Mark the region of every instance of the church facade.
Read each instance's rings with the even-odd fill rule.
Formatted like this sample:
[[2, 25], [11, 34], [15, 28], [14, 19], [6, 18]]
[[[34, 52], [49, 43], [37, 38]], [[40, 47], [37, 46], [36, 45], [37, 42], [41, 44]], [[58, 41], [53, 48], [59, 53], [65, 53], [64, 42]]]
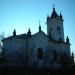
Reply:
[[[65, 54], [69, 57], [70, 57], [70, 45], [68, 35], [65, 42], [64, 36], [64, 32], [63, 21], [64, 21], [61, 12], [60, 15], [58, 15], [54, 7], [53, 6], [53, 10], [51, 16], [47, 16], [47, 22], [46, 20], [47, 28], [47, 34], [46, 34], [41, 30], [41, 26], [39, 24], [39, 31], [36, 33], [32, 35], [30, 29], [29, 30], [26, 34], [24, 34], [16, 35], [16, 30], [13, 31], [13, 36], [12, 36], [5, 38], [2, 40], [3, 44], [3, 54], [2, 52], [4, 59], [4, 63], [7, 64], [16, 65], [18, 64], [23, 65], [27, 65], [33, 67], [31, 66], [42, 67], [51, 67], [52, 63], [53, 65], [58, 64], [56, 65], [60, 66], [60, 62], [62, 61], [59, 61], [63, 58], [61, 57], [66, 55]], [[66, 58], [65, 60], [67, 60]]]

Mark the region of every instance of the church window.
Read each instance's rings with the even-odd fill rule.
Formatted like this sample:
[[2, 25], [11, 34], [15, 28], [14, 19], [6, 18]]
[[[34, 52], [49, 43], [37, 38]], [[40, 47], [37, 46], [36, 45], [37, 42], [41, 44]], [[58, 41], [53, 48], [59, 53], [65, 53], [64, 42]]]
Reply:
[[52, 28], [50, 28], [50, 32], [52, 32]]
[[43, 55], [42, 48], [38, 48], [37, 55], [38, 59], [42, 59], [43, 57]]
[[56, 60], [57, 60], [57, 53], [54, 49], [53, 54], [53, 59]]
[[57, 31], [59, 35], [60, 33], [60, 27], [57, 27]]

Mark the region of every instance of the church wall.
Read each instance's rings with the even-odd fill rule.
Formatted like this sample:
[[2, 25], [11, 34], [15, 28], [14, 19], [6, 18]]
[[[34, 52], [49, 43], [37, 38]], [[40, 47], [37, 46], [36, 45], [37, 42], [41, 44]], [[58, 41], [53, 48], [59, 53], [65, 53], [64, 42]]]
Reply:
[[[4, 51], [6, 58], [7, 64], [19, 64], [23, 62], [19, 62], [21, 61], [26, 62], [26, 54], [28, 57], [29, 66], [33, 66], [34, 65], [35, 67], [36, 63], [38, 67], [40, 67], [47, 66], [45, 67], [51, 66], [51, 63], [53, 59], [53, 51], [56, 51], [58, 56], [57, 55], [57, 60], [61, 59], [60, 58], [61, 53], [67, 52], [68, 54], [70, 50], [69, 48], [71, 47], [67, 44], [65, 43], [56, 43], [52, 41], [50, 41], [48, 37], [44, 34], [41, 32], [38, 33], [34, 35], [30, 38], [27, 40], [20, 38], [14, 38], [5, 40], [3, 43], [4, 49], [5, 47]], [[43, 59], [39, 59], [37, 58], [37, 54], [38, 48], [42, 48], [43, 52]], [[45, 59], [46, 58], [48, 59]]]
[[65, 44], [65, 51], [70, 57], [70, 44]]
[[[67, 53], [70, 57], [70, 45], [65, 43], [59, 43], [49, 42], [49, 47], [51, 47], [47, 50], [52, 49], [47, 53], [51, 53], [49, 54], [52, 58], [52, 56], [51, 56], [53, 51], [56, 51], [57, 53], [57, 58], [58, 62], [60, 59], [60, 55], [65, 54], [63, 53]], [[51, 58], [50, 57], [50, 59], [51, 59]]]
[[[32, 37], [32, 39], [30, 40], [29, 49], [30, 52], [29, 52], [30, 54], [29, 54], [30, 55], [30, 59], [31, 61], [29, 62], [34, 63], [34, 62], [39, 65], [38, 66], [43, 66], [43, 62], [45, 61], [43, 59], [40, 60], [40, 59], [37, 58], [37, 51], [38, 51], [38, 48], [42, 48], [43, 51], [43, 54], [46, 52], [46, 48], [48, 44], [48, 39], [47, 36], [44, 36], [40, 31], [39, 34], [37, 34]], [[32, 50], [32, 51], [31, 51]], [[31, 53], [32, 52], [32, 53]]]
[[[23, 57], [25, 54], [25, 52], [26, 48], [25, 50], [26, 46], [26, 40], [14, 38], [11, 39], [8, 39], [3, 42], [3, 49], [4, 47], [3, 51], [4, 49], [3, 53], [4, 52], [7, 63], [11, 63], [15, 64], [16, 62], [18, 63], [20, 63], [16, 61], [18, 61], [18, 59]], [[21, 55], [20, 56], [20, 57], [17, 56]]]

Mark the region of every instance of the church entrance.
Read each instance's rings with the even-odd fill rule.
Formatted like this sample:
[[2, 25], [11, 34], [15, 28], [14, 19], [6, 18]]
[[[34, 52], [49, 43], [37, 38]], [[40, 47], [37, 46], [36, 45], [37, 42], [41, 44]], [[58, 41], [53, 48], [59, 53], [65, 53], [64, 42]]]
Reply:
[[38, 48], [37, 53], [37, 58], [39, 59], [43, 59], [43, 52], [42, 48]]

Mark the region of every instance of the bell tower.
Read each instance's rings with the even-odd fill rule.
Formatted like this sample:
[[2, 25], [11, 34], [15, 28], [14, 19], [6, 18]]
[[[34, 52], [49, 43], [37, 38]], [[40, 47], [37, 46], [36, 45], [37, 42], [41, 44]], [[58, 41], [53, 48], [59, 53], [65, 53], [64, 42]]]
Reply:
[[61, 41], [64, 41], [64, 34], [63, 21], [62, 15], [61, 12], [59, 16], [56, 11], [54, 6], [53, 5], [53, 10], [51, 16], [47, 16], [47, 23], [46, 21], [47, 27], [47, 35], [51, 37], [51, 39], [56, 40], [54, 41], [59, 41], [61, 37]]

